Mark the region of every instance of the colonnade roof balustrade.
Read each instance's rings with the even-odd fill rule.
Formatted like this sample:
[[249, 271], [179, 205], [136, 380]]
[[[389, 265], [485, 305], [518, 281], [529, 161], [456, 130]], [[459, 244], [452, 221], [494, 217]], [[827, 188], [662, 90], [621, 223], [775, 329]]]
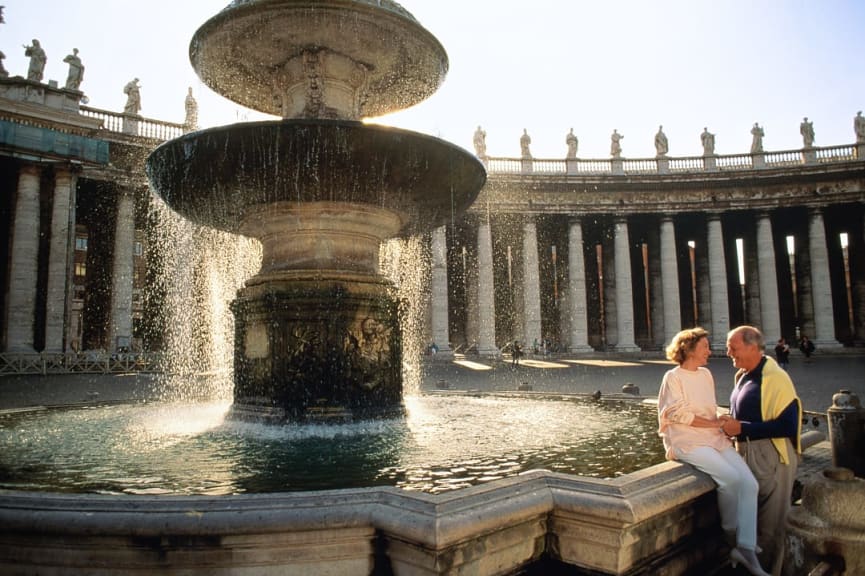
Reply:
[[865, 203], [865, 143], [802, 149], [726, 155], [680, 157], [585, 159], [577, 158], [561, 159], [482, 157], [488, 172], [488, 180], [469, 212], [477, 215], [486, 214], [488, 210], [506, 214], [611, 214], [615, 215], [705, 212], [751, 209], [769, 210], [786, 207], [820, 207], [848, 203]]
[[856, 161], [860, 159], [860, 149], [862, 145], [850, 144], [845, 145], [765, 152], [755, 154], [751, 153], [707, 156], [601, 159], [584, 158], [562, 159], [488, 157], [483, 159], [489, 174], [581, 175], [614, 175], [623, 176], [649, 174], [718, 172], [795, 167], [806, 165]]

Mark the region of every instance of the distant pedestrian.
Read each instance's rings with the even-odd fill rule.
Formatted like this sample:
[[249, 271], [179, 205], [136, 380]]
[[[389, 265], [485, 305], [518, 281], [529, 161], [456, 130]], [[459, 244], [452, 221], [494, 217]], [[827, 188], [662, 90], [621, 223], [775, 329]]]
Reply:
[[815, 349], [815, 345], [807, 336], [803, 335], [802, 336], [799, 343], [799, 348], [801, 352], [805, 355], [806, 361], [810, 361], [811, 356]]
[[519, 344], [518, 340], [514, 340], [512, 348], [512, 368], [515, 369], [519, 366], [519, 361], [522, 354], [522, 349]]
[[779, 365], [786, 370], [789, 364], [789, 360], [790, 348], [784, 337], [781, 337], [778, 341], [775, 347], [775, 352], [777, 361]]

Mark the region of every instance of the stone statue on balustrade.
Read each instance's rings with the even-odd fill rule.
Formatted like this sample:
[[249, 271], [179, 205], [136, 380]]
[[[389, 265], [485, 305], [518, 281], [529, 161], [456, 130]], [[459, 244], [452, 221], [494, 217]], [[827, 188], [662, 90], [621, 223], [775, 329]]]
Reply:
[[578, 140], [576, 136], [573, 131], [572, 127], [569, 132], [566, 136], [567, 154], [566, 159], [576, 159], [577, 155], [578, 147]]
[[669, 150], [668, 140], [666, 136], [663, 131], [663, 126], [659, 126], [659, 129], [655, 136], [654, 143], [656, 149], [656, 153], [658, 157], [666, 156]]
[[856, 139], [857, 144], [865, 144], [865, 118], [860, 110], [854, 118], [854, 128]]
[[815, 136], [813, 126], [813, 122], [808, 121], [808, 117], [805, 117], [800, 125], [800, 134], [802, 135], [804, 148], [812, 148], [814, 144]]
[[65, 57], [63, 61], [69, 65], [69, 69], [65, 86], [66, 89], [78, 91], [81, 83], [83, 81], [84, 67], [80, 58], [78, 55], [79, 51], [77, 48], [73, 48], [73, 52]]
[[715, 156], [715, 135], [708, 131], [707, 127], [704, 127], [704, 130], [701, 135], [701, 141], [703, 148], [703, 152], [704, 156]]
[[522, 159], [531, 159], [532, 157], [530, 150], [531, 138], [528, 134], [525, 128], [523, 134], [520, 139], [521, 155]]
[[25, 56], [30, 57], [27, 79], [31, 81], [38, 82], [42, 82], [45, 65], [47, 58], [45, 52], [37, 39], [33, 39], [31, 46], [24, 46], [25, 50]]
[[0, 52], [0, 78], [8, 78], [9, 75], [8, 72], [3, 64], [3, 60], [7, 57], [5, 55], [1, 50]]
[[613, 158], [620, 158], [622, 150], [621, 144], [621, 140], [625, 137], [618, 133], [615, 128], [611, 136], [611, 149], [610, 153]]
[[486, 145], [486, 133], [479, 124], [476, 130], [473, 137], [473, 142], [477, 158], [485, 158], [487, 154]]
[[184, 127], [189, 130], [196, 130], [198, 127], [198, 105], [196, 100], [193, 95], [193, 91], [192, 87], [188, 87], [188, 93], [185, 99], [185, 114]]
[[127, 97], [127, 101], [124, 108], [124, 113], [130, 115], [137, 115], [141, 109], [141, 103], [139, 79], [135, 78], [126, 84], [123, 90]]
[[752, 141], [751, 150], [751, 154], [758, 154], [763, 153], [763, 144], [764, 130], [755, 121], [753, 128], [751, 129]]

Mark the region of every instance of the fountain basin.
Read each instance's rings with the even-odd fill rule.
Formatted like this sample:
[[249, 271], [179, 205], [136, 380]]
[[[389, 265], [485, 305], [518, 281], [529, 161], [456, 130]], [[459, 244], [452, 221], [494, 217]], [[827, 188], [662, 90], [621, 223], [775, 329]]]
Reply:
[[244, 106], [281, 117], [309, 117], [355, 119], [382, 115], [417, 104], [433, 94], [443, 81], [448, 69], [447, 55], [441, 44], [407, 11], [393, 1], [319, 0], [247, 0], [233, 2], [199, 28], [190, 43], [190, 61], [203, 82], [215, 91]]
[[399, 236], [432, 230], [469, 207], [486, 181], [486, 172], [479, 160], [468, 152], [443, 140], [410, 131], [352, 121], [322, 120], [285, 120], [239, 124], [190, 133], [161, 145], [153, 151], [147, 161], [146, 170], [154, 190], [180, 215], [198, 224], [231, 232], [239, 232], [243, 222], [256, 211], [267, 211], [267, 206], [281, 202], [299, 204], [313, 202], [367, 204], [398, 214], [401, 221]]
[[[264, 484], [264, 494], [215, 494], [220, 488], [196, 495], [158, 494], [141, 484], [138, 494], [79, 494], [0, 490], [0, 572], [11, 574], [127, 574], [135, 570], [155, 574], [393, 574], [514, 573], [545, 558], [569, 564], [574, 574], [652, 573], [653, 563], [663, 558], [670, 574], [683, 574], [703, 560], [706, 539], [716, 537], [718, 523], [713, 481], [685, 466], [667, 462], [609, 479], [532, 470], [465, 488], [430, 494], [418, 490], [423, 483], [441, 486], [437, 472], [454, 464], [431, 467], [424, 457], [439, 449], [463, 459], [465, 465], [480, 453], [490, 461], [513, 459], [516, 450], [557, 452], [560, 443], [581, 444], [549, 434], [580, 435], [593, 418], [606, 428], [611, 420], [623, 423], [622, 434], [601, 435], [613, 460], [620, 460], [625, 446], [633, 448], [631, 412], [616, 402], [596, 410], [596, 416], [569, 414], [575, 402], [539, 398], [432, 395], [435, 406], [410, 406], [402, 440], [378, 442], [385, 447], [414, 444], [418, 465], [404, 467], [404, 481], [419, 482], [412, 491], [386, 486], [286, 493]], [[155, 429], [162, 429], [169, 451], [186, 443], [187, 457], [178, 460], [177, 469], [201, 475], [213, 467], [201, 458], [202, 444], [189, 436], [191, 429], [211, 426], [176, 413], [154, 418], [159, 406], [143, 405], [140, 417], [117, 414], [119, 444], [166, 461], [165, 452], [154, 451]], [[235, 457], [223, 448], [214, 455], [223, 476], [235, 476], [250, 468], [257, 454], [241, 441]], [[46, 434], [55, 429], [77, 447], [78, 459], [117, 443], [104, 438], [89, 450], [65, 427], [44, 423], [35, 429]], [[346, 454], [326, 449], [310, 451], [332, 459], [343, 474], [327, 474], [332, 481], [348, 478]], [[295, 442], [278, 436], [292, 427], [252, 426], [279, 446]], [[371, 460], [384, 471], [400, 468], [399, 459], [389, 452]], [[384, 423], [356, 425], [363, 442], [375, 437]], [[277, 455], [274, 462], [302, 474], [304, 466]], [[585, 457], [554, 454], [556, 462], [579, 464]], [[498, 458], [486, 443], [492, 435], [501, 438]], [[507, 426], [484, 420], [482, 412], [511, 423]], [[316, 426], [293, 427], [295, 433], [314, 434]], [[92, 474], [103, 465], [84, 463], [82, 470]], [[145, 482], [149, 476], [143, 470], [129, 478]], [[245, 489], [262, 482], [260, 478], [240, 482]], [[588, 455], [603, 451], [592, 445], [583, 447]], [[337, 445], [348, 443], [337, 434], [331, 434]], [[58, 443], [49, 437], [41, 440], [56, 449]], [[144, 426], [144, 435], [133, 434], [131, 429]], [[21, 429], [18, 439], [33, 435]], [[251, 427], [236, 421], [230, 427]], [[577, 417], [580, 426], [568, 426]], [[433, 417], [441, 409], [445, 417]]]

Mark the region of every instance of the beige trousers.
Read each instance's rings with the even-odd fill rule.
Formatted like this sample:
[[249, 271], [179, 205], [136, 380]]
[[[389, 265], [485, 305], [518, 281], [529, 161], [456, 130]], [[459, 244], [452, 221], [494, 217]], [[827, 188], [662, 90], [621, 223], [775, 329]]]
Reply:
[[778, 453], [770, 439], [737, 441], [736, 447], [753, 473], [759, 485], [758, 496], [757, 541], [762, 551], [759, 557], [762, 566], [774, 576], [780, 576], [783, 565], [787, 518], [791, 505], [792, 488], [796, 477], [799, 457], [789, 439], [785, 441], [789, 465], [782, 464]]

